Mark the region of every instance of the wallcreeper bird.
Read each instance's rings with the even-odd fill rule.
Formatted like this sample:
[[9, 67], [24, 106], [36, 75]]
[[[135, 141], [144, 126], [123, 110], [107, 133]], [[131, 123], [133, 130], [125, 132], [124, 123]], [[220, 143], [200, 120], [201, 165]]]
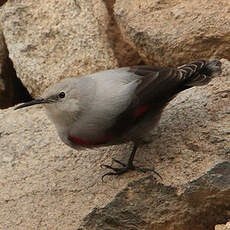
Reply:
[[47, 89], [42, 96], [42, 97], [23, 104], [14, 109], [18, 109], [37, 104], [43, 104], [49, 117], [54, 123], [61, 140], [70, 147], [77, 149], [84, 147], [88, 148], [119, 144], [132, 141], [134, 145], [127, 164], [114, 159], [112, 159], [122, 167], [117, 168], [109, 165], [101, 165], [111, 170], [111, 171], [103, 175], [102, 180], [105, 175], [117, 175], [122, 174], [130, 170], [136, 170], [144, 172], [148, 171], [152, 171], [156, 173], [153, 169], [141, 168], [133, 165], [133, 161], [137, 148], [143, 144], [149, 141], [149, 131], [156, 126], [160, 119], [162, 112], [165, 107], [178, 93], [191, 87], [204, 85], [210, 82], [213, 77], [221, 73], [221, 62], [217, 60], [208, 61], [202, 60], [190, 63], [177, 68], [170, 68], [147, 66], [137, 66], [120, 68], [96, 73], [80, 78], [78, 77], [65, 79]]

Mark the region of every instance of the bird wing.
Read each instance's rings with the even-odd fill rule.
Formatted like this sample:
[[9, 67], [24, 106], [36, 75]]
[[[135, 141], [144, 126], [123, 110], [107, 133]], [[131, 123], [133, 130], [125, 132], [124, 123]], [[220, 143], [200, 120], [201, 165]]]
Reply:
[[91, 142], [97, 138], [102, 138], [106, 134], [108, 129], [113, 125], [116, 120], [117, 116], [127, 109], [130, 104], [132, 100], [132, 96], [139, 83], [139, 79], [135, 76], [128, 79], [127, 75], [129, 75], [126, 70], [122, 68], [117, 71], [113, 70], [106, 71], [87, 76], [84, 80], [85, 87], [82, 86], [82, 91], [80, 101], [81, 112], [78, 116], [70, 134], [77, 137]]
[[116, 117], [115, 121], [111, 127], [107, 130], [108, 136], [118, 136], [127, 131], [135, 125], [147, 114], [151, 111], [154, 114], [159, 114], [172, 98], [180, 91], [184, 89], [181, 83], [182, 79], [178, 77], [178, 73], [176, 69], [171, 68], [167, 68], [148, 66], [135, 66], [129, 68], [128, 73], [138, 76], [139, 83], [133, 92], [131, 96], [131, 100], [129, 104], [124, 111], [123, 111]]
[[[134, 67], [122, 68], [103, 72], [95, 74], [89, 76], [87, 87], [93, 84], [94, 93], [90, 92], [85, 101], [82, 100], [82, 110], [84, 110], [78, 118], [71, 131], [71, 135], [91, 143], [95, 142], [98, 140], [103, 140], [105, 136], [116, 136], [121, 134], [130, 128], [156, 104], [158, 108], [161, 101], [162, 103], [162, 98], [169, 98], [169, 96], [160, 96], [161, 90], [160, 88], [173, 92], [171, 89], [176, 83], [176, 70], [169, 68], [159, 68], [148, 66], [136, 66]], [[170, 83], [172, 87], [168, 87]]]
[[204, 61], [199, 61], [181, 67], [177, 69], [161, 67], [145, 66], [136, 66], [106, 71], [94, 74], [88, 77], [90, 82], [94, 81], [96, 90], [94, 95], [91, 99], [90, 106], [77, 123], [78, 127], [74, 127], [74, 136], [78, 135], [81, 138], [86, 139], [93, 143], [97, 140], [105, 140], [110, 139], [106, 137], [120, 136], [139, 122], [144, 116], [150, 112], [157, 115], [161, 112], [171, 99], [175, 97], [176, 94], [186, 89], [191, 87], [201, 79], [205, 79], [203, 72], [208, 72], [204, 69], [206, 62]]
[[136, 66], [128, 68], [128, 72], [133, 74], [139, 77], [140, 82], [133, 93], [131, 102], [124, 111], [119, 114], [116, 118], [116, 120], [108, 131], [109, 135], [120, 135], [131, 128], [141, 120], [146, 115], [150, 112], [156, 116], [161, 113], [165, 106], [180, 92], [187, 89], [192, 87], [206, 84], [212, 80], [214, 74], [221, 72], [221, 63], [217, 60], [213, 60], [209, 62], [204, 60], [200, 60], [181, 66], [176, 69], [172, 68], [159, 67], [147, 66]]

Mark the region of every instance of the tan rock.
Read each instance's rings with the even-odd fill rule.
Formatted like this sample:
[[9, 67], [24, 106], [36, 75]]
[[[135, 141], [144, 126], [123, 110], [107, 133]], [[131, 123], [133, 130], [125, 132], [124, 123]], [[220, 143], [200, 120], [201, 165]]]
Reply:
[[109, 15], [110, 19], [107, 30], [108, 39], [112, 48], [114, 52], [115, 57], [116, 57], [120, 67], [127, 66], [131, 66], [141, 64], [143, 64], [143, 61], [139, 55], [136, 49], [131, 46], [127, 41], [125, 41], [122, 35], [119, 27], [115, 19], [114, 14], [114, 8], [115, 0], [111, 0], [107, 1], [104, 1], [106, 5]]
[[216, 225], [215, 230], [230, 230], [230, 222], [229, 222], [227, 223], [225, 224], [227, 225], [222, 224], [220, 225]]
[[[101, 175], [107, 171], [101, 168], [100, 163], [109, 164], [112, 157], [126, 162], [130, 150], [129, 146], [124, 145], [81, 151], [71, 149], [59, 140], [55, 130], [40, 107], [33, 107], [15, 111], [11, 109], [1, 111], [0, 118], [0, 229], [91, 229], [104, 229], [119, 230], [123, 229], [192, 230], [198, 230], [213, 229], [217, 223], [226, 223], [229, 216], [230, 202], [228, 194], [230, 193], [230, 118], [229, 95], [230, 73], [224, 77], [215, 79], [207, 86], [194, 88], [181, 93], [166, 109], [158, 128], [153, 132], [154, 142], [138, 150], [135, 160], [137, 165], [148, 167], [155, 166], [155, 170], [163, 177], [162, 181], [157, 178], [158, 183], [153, 179], [151, 173], [142, 174], [137, 172], [131, 172], [118, 177], [112, 177], [105, 179], [105, 183], [101, 183]], [[225, 70], [230, 69], [230, 63], [223, 60]]]
[[38, 96], [46, 88], [51, 84], [63, 78], [74, 76], [83, 75], [102, 70], [117, 67], [117, 61], [108, 41], [106, 31], [108, 25], [109, 19], [106, 7], [102, 0], [84, 1], [86, 0], [75, 1], [71, 0], [61, 1], [47, 0], [49, 1], [29, 0], [26, 1], [20, 0], [9, 1], [0, 8], [0, 20], [2, 24], [4, 34], [10, 57], [12, 60], [18, 76], [33, 96]]
[[218, 2], [215, 0], [193, 0], [189, 1], [183, 0], [144, 0], [117, 0], [115, 6], [115, 17], [125, 39], [136, 48], [143, 59], [148, 63], [156, 65], [163, 65], [176, 66], [190, 61], [204, 58], [219, 57], [230, 59], [230, 41], [229, 37], [230, 29], [230, 13], [229, 15], [230, 4], [229, 0], [225, 0]]
[[[129, 183], [127, 187], [120, 192], [107, 206], [101, 208], [97, 207], [83, 220], [81, 225], [77, 230], [99, 230], [103, 229], [120, 230], [126, 229], [161, 230], [200, 230], [213, 229], [217, 220], [225, 221], [228, 217], [228, 211], [230, 207], [230, 203], [228, 197], [230, 190], [230, 177], [228, 174], [230, 170], [230, 162], [222, 162], [211, 169], [204, 175], [197, 179], [185, 184], [186, 189], [182, 193], [178, 194], [176, 188], [156, 183], [152, 176], [142, 178], [134, 182]], [[221, 215], [217, 212], [222, 212]], [[211, 188], [214, 187], [215, 191]]]

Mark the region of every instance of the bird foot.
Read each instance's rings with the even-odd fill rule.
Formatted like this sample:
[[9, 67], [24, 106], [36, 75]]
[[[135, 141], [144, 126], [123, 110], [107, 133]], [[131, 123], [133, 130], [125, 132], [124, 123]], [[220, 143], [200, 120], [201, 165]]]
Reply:
[[127, 164], [127, 165], [115, 159], [112, 159], [112, 163], [115, 162], [121, 165], [123, 167], [117, 168], [119, 167], [113, 167], [110, 165], [102, 164], [101, 167], [104, 167], [112, 170], [111, 172], [105, 173], [102, 177], [102, 181], [104, 181], [104, 177], [106, 176], [113, 175], [120, 175], [132, 170], [140, 171], [141, 172], [145, 173], [149, 171], [153, 172], [154, 173], [159, 177], [162, 179], [162, 178], [159, 173], [157, 173], [154, 169], [146, 168], [142, 168], [135, 166], [132, 164]]

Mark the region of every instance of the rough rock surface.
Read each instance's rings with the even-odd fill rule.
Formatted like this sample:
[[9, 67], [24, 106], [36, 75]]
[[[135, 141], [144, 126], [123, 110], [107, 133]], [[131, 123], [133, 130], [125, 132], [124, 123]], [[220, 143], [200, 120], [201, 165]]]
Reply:
[[125, 0], [117, 0], [115, 6], [115, 17], [125, 39], [136, 48], [143, 59], [148, 63], [174, 66], [182, 64], [196, 59], [212, 57], [218, 57], [230, 59], [230, 42], [229, 38], [230, 28], [230, 13], [229, 15], [230, 4], [229, 0], [224, 0], [217, 3], [216, 0], [193, 0], [189, 1], [183, 0]]
[[170, 186], [166, 186], [155, 182], [152, 176], [146, 177], [131, 183], [115, 197], [113, 201], [103, 208], [96, 208], [85, 218], [83, 223], [79, 230], [105, 229], [130, 230], [138, 229], [171, 230], [175, 229], [179, 230], [199, 230], [212, 229], [216, 222], [225, 220], [229, 217], [230, 203], [229, 197], [230, 191], [230, 162], [223, 162], [218, 164], [204, 175], [198, 179], [184, 185], [184, 191], [177, 194], [177, 190]]
[[83, 0], [75, 1], [71, 0], [59, 1], [48, 0], [44, 2], [39, 0], [18, 0], [14, 1], [7, 1], [0, 9], [0, 18], [6, 43], [8, 48], [10, 57], [13, 63], [19, 77], [32, 95], [37, 96], [52, 83], [66, 77], [83, 75], [102, 70], [117, 67], [117, 62], [115, 56], [107, 37], [106, 31], [109, 21], [108, 12], [104, 3], [100, 0], [87, 1]]
[[226, 225], [222, 224], [221, 225], [217, 225], [215, 226], [215, 230], [230, 230], [230, 223], [229, 221]]
[[110, 0], [108, 1], [104, 1], [106, 5], [109, 14], [110, 20], [106, 32], [115, 56], [117, 60], [120, 67], [127, 66], [131, 66], [139, 64], [143, 64], [143, 61], [139, 55], [135, 48], [134, 48], [126, 41], [124, 39], [122, 35], [119, 27], [115, 19], [114, 14], [114, 8], [115, 0]]
[[135, 159], [137, 165], [148, 167], [155, 166], [155, 170], [160, 173], [164, 180], [154, 180], [151, 173], [142, 174], [137, 172], [131, 172], [120, 177], [112, 177], [105, 179], [105, 183], [101, 183], [101, 175], [107, 171], [99, 167], [101, 163], [110, 163], [112, 157], [126, 161], [130, 150], [128, 145], [115, 146], [91, 150], [79, 151], [73, 150], [63, 144], [58, 138], [54, 128], [47, 119], [43, 110], [38, 106], [15, 111], [11, 109], [0, 111], [0, 229], [121, 229], [188, 230], [192, 229], [205, 230], [213, 229], [216, 224], [226, 223], [229, 216], [230, 204], [229, 196], [230, 192], [229, 172], [230, 156], [230, 108], [229, 75], [230, 63], [223, 59], [225, 76], [213, 80], [208, 86], [193, 88], [182, 93], [166, 108], [159, 126], [153, 133], [154, 142], [139, 149]]

